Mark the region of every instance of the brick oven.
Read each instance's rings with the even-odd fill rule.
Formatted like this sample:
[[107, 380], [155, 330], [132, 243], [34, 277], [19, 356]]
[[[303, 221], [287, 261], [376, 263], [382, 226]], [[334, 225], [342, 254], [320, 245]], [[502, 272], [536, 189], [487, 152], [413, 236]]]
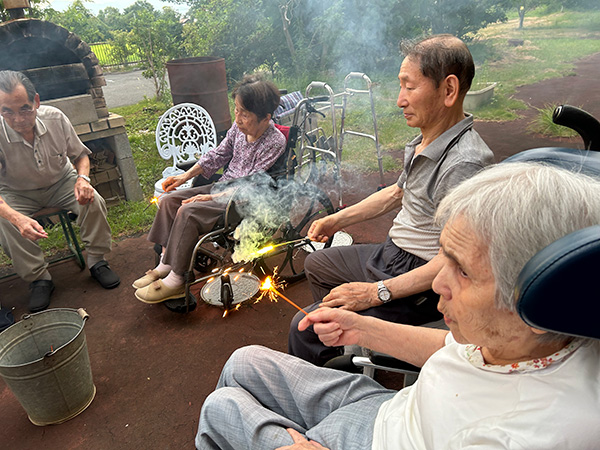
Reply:
[[124, 118], [108, 111], [102, 89], [106, 82], [97, 58], [89, 46], [76, 35], [53, 23], [36, 19], [19, 18], [0, 23], [0, 70], [14, 70], [24, 72], [35, 85], [40, 96], [41, 103], [59, 108], [68, 116], [81, 140], [90, 148], [91, 174], [92, 183], [110, 205], [123, 200], [141, 200], [143, 197], [124, 124]]

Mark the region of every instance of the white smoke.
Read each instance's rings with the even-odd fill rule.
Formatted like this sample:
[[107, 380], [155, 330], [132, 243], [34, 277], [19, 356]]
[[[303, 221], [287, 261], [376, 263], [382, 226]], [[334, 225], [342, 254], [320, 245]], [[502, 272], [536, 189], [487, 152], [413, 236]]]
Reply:
[[[235, 231], [234, 237], [238, 242], [232, 256], [233, 262], [250, 261], [257, 257], [257, 251], [268, 244], [276, 231], [289, 220], [290, 210], [293, 206], [295, 198], [302, 194], [302, 185], [294, 182], [285, 180], [275, 181], [267, 174], [256, 174], [249, 177], [216, 184], [213, 190], [213, 194], [225, 191], [229, 194], [221, 198], [227, 202], [231, 197], [235, 205], [235, 209], [242, 219]], [[233, 192], [232, 197], [228, 195]]]

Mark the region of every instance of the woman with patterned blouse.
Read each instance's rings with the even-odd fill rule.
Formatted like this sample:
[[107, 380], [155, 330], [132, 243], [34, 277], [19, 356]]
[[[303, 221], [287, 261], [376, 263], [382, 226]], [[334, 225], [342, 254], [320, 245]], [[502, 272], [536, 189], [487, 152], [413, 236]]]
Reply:
[[148, 237], [150, 241], [162, 246], [163, 250], [159, 264], [133, 283], [136, 298], [145, 303], [158, 303], [183, 296], [185, 283], [184, 276], [198, 237], [210, 232], [223, 213], [227, 203], [222, 198], [228, 191], [216, 193], [219, 189], [214, 189], [214, 184], [176, 191], [178, 186], [199, 175], [208, 179], [227, 164], [219, 183], [264, 172], [270, 168], [284, 152], [286, 139], [280, 131], [276, 129], [271, 118], [280, 101], [279, 91], [274, 84], [256, 75], [244, 77], [232, 94], [235, 104], [235, 121], [218, 147], [204, 155], [194, 166], [185, 173], [167, 178], [162, 186], [166, 194], [161, 200], [159, 209]]

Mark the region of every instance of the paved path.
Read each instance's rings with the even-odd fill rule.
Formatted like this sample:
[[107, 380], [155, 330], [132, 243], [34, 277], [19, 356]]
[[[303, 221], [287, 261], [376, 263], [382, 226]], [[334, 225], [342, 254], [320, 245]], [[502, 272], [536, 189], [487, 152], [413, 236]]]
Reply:
[[104, 73], [107, 85], [103, 87], [104, 95], [109, 109], [124, 106], [135, 104], [146, 98], [154, 98], [156, 94], [153, 81], [143, 77], [141, 69], [136, 71], [116, 73]]

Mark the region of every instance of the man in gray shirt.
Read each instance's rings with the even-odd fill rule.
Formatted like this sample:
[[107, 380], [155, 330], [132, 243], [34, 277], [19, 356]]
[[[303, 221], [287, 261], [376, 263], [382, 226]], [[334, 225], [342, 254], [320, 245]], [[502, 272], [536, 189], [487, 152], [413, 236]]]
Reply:
[[[436, 35], [415, 43], [403, 44], [404, 59], [399, 75], [401, 89], [397, 103], [402, 110], [409, 126], [421, 129], [421, 134], [406, 146], [403, 171], [397, 183], [370, 196], [357, 204], [314, 222], [307, 234], [312, 240], [324, 242], [344, 227], [378, 217], [401, 206], [385, 243], [332, 248], [312, 253], [305, 262], [305, 269], [315, 303], [306, 310], [312, 310], [321, 306], [338, 307], [393, 322], [419, 325], [442, 318], [436, 308], [437, 298], [431, 289], [431, 284], [441, 266], [438, 256], [440, 229], [434, 223], [434, 213], [441, 200], [450, 189], [494, 161], [493, 153], [473, 129], [473, 117], [463, 111], [463, 101], [474, 76], [474, 64], [469, 50], [461, 40], [449, 35]], [[289, 338], [289, 353], [319, 365], [340, 354], [343, 349], [324, 346], [311, 328], [299, 333], [297, 325], [304, 315], [299, 313], [292, 320]]]
[[106, 289], [117, 287], [120, 280], [110, 268], [104, 258], [111, 248], [111, 232], [106, 217], [106, 206], [103, 199], [90, 184], [89, 172], [90, 166], [89, 158], [90, 150], [81, 142], [67, 117], [58, 109], [40, 105], [40, 98], [30, 80], [18, 71], [0, 71], [0, 244], [5, 252], [11, 257], [16, 273], [30, 284], [29, 310], [33, 312], [40, 311], [48, 307], [54, 286], [41, 250], [35, 241], [47, 237], [45, 230], [37, 221], [31, 218], [34, 213], [46, 207], [58, 207], [69, 210], [77, 215], [81, 238], [86, 246], [88, 264], [92, 276]]

